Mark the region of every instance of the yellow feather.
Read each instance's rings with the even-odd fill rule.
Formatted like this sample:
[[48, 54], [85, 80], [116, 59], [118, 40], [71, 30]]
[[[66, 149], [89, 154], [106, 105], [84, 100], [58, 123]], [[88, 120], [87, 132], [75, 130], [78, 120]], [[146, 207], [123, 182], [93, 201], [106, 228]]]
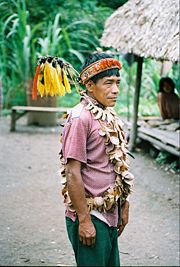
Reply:
[[55, 70], [55, 67], [53, 71], [54, 73], [54, 84], [56, 88], [55, 87], [56, 91], [56, 94], [60, 94], [58, 95], [63, 96], [65, 95], [65, 89], [62, 83], [62, 81], [61, 83], [58, 75], [58, 71], [57, 66]]
[[52, 87], [52, 83], [53, 77], [51, 67], [52, 69], [51, 64], [52, 63], [48, 63], [48, 61], [45, 62], [44, 73], [44, 80], [45, 90], [46, 96], [51, 95], [53, 91]]
[[65, 88], [62, 82], [62, 76], [61, 69], [59, 65], [58, 64], [56, 68], [57, 70], [57, 74], [59, 82], [58, 94], [61, 96], [64, 96], [65, 94]]
[[59, 65], [56, 66], [56, 67], [58, 75], [59, 80], [62, 84], [62, 78], [61, 69]]
[[37, 84], [38, 91], [41, 97], [43, 97], [45, 92], [45, 88], [43, 84], [41, 83], [40, 79], [38, 79]]
[[[57, 64], [55, 69], [52, 65], [52, 63], [50, 63], [47, 61], [43, 64], [42, 62], [40, 73], [38, 77], [37, 88], [38, 91], [42, 98], [44, 95], [48, 96], [48, 95], [52, 96], [61, 95], [59, 96], [64, 96], [66, 92], [69, 93], [71, 93], [71, 87], [67, 77], [66, 71], [63, 69]], [[44, 77], [44, 84], [41, 82]]]
[[71, 89], [70, 84], [68, 80], [67, 76], [64, 70], [62, 70], [63, 72], [64, 83], [67, 93], [71, 93]]

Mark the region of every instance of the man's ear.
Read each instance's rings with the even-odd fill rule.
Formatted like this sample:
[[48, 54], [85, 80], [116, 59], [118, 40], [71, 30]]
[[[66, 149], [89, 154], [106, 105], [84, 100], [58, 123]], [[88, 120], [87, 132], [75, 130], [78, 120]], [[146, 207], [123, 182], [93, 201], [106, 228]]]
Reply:
[[86, 87], [89, 92], [92, 93], [93, 91], [94, 84], [92, 80], [90, 80], [86, 83]]

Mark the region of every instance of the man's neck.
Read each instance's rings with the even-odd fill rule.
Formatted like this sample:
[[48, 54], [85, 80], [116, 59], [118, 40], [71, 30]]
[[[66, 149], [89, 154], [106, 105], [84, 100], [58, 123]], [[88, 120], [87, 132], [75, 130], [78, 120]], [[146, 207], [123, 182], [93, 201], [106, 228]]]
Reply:
[[91, 99], [93, 103], [94, 104], [102, 108], [103, 109], [107, 108], [102, 104], [96, 99], [95, 99], [93, 95], [92, 95], [88, 92], [86, 92], [87, 95], [90, 99], [91, 97]]

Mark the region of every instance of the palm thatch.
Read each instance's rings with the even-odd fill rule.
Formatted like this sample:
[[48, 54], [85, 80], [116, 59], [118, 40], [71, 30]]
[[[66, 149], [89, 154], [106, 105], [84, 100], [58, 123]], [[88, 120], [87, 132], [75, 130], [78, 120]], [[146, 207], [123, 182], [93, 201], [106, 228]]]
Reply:
[[125, 4], [116, 10], [107, 20], [105, 24], [105, 29], [101, 41], [101, 45], [107, 47], [112, 47], [120, 51], [124, 51], [144, 57], [150, 57], [162, 60], [178, 61], [179, 57], [179, 19], [179, 11], [178, 0], [130, 0]]

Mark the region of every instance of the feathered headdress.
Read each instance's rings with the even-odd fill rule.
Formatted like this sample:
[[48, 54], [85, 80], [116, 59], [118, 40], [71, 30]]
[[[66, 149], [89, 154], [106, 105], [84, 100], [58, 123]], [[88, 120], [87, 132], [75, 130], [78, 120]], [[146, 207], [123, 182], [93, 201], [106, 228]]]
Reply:
[[117, 59], [111, 58], [104, 58], [97, 61], [91, 64], [84, 69], [80, 74], [74, 69], [72, 65], [67, 62], [64, 62], [61, 58], [49, 56], [39, 58], [36, 69], [36, 71], [33, 83], [32, 94], [32, 99], [36, 100], [39, 92], [41, 97], [46, 96], [57, 96], [55, 95], [63, 96], [67, 93], [71, 93], [71, 88], [70, 84], [74, 84], [78, 92], [80, 92], [79, 83], [86, 84], [91, 78], [99, 73], [109, 69], [118, 68], [119, 70], [122, 68], [121, 64]]
[[37, 99], [38, 92], [39, 93], [41, 97], [46, 96], [57, 96], [55, 95], [63, 96], [67, 93], [71, 93], [71, 89], [70, 82], [77, 86], [77, 80], [76, 80], [79, 75], [79, 74], [68, 62], [64, 62], [61, 58], [49, 56], [45, 57], [43, 57], [39, 58], [36, 69], [36, 72], [34, 78], [32, 92], [32, 99], [35, 100]]

